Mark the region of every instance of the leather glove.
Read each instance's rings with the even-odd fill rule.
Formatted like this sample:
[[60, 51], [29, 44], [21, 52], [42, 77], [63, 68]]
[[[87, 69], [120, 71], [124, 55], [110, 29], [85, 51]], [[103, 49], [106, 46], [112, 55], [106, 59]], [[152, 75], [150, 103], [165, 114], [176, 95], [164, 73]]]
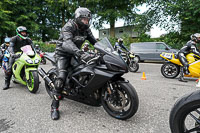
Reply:
[[81, 55], [80, 59], [85, 61], [86, 62], [90, 60], [91, 58], [90, 54], [86, 53], [85, 53]]

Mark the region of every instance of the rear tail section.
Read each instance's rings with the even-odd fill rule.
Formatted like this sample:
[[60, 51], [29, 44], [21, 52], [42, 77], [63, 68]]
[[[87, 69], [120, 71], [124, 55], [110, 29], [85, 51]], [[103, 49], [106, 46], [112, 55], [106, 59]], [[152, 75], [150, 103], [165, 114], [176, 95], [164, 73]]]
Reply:
[[181, 63], [178, 58], [177, 55], [173, 54], [175, 53], [170, 53], [162, 52], [160, 55], [162, 58], [168, 61], [178, 65], [181, 65]]

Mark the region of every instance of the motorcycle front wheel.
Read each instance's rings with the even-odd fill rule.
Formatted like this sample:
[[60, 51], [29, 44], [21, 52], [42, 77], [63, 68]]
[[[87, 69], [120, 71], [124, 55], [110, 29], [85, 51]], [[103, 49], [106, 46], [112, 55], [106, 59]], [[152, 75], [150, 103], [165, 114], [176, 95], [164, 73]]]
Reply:
[[139, 102], [138, 96], [136, 91], [135, 90], [135, 89], [130, 83], [126, 82], [115, 82], [113, 83], [107, 83], [107, 85], [102, 89], [101, 98], [101, 102], [103, 107], [108, 114], [113, 117], [117, 119], [124, 120], [131, 118], [137, 111], [138, 110]]
[[192, 93], [186, 95], [179, 99], [175, 104], [170, 113], [170, 128], [172, 133], [200, 133], [200, 92], [199, 90]]
[[27, 82], [27, 86], [28, 90], [32, 93], [36, 93], [38, 91], [39, 85], [39, 79], [38, 72], [36, 71], [30, 71], [29, 74], [29, 80]]

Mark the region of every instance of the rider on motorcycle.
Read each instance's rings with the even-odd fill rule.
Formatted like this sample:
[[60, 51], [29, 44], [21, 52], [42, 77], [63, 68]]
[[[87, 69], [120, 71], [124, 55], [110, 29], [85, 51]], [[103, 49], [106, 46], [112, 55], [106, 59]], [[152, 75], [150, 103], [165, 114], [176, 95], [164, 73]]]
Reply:
[[16, 30], [17, 35], [11, 38], [9, 48], [8, 46], [9, 53], [10, 51], [11, 56], [9, 60], [9, 64], [7, 72], [5, 75], [5, 84], [3, 88], [3, 90], [4, 90], [8, 89], [10, 85], [10, 81], [12, 76], [12, 66], [16, 58], [17, 58], [21, 55], [15, 55], [16, 52], [21, 52], [21, 49], [20, 48], [26, 45], [31, 45], [33, 49], [34, 48], [31, 39], [27, 37], [27, 31], [26, 27], [22, 26], [19, 26]]
[[183, 66], [182, 71], [181, 69], [182, 73], [179, 79], [181, 81], [186, 81], [183, 78], [183, 74], [184, 72], [187, 76], [189, 74], [189, 70], [188, 69], [189, 65], [186, 58], [186, 55], [192, 52], [193, 53], [199, 56], [200, 56], [200, 53], [197, 47], [196, 46], [197, 43], [200, 43], [200, 33], [196, 33], [192, 35], [191, 36], [191, 40], [186, 43], [186, 45], [181, 48], [178, 53], [178, 57]]
[[38, 44], [36, 46], [35, 44], [35, 49], [37, 53], [40, 53], [40, 48]]
[[81, 46], [86, 39], [93, 45], [97, 42], [92, 33], [89, 27], [90, 25], [91, 15], [91, 11], [86, 8], [80, 7], [76, 9], [75, 14], [75, 19], [71, 20], [71, 19], [65, 24], [61, 31], [60, 35], [59, 40], [61, 43], [57, 43], [55, 54], [56, 61], [57, 65], [58, 75], [54, 82], [55, 86], [54, 94], [54, 98], [51, 105], [51, 117], [54, 121], [55, 120], [59, 119], [59, 109], [58, 111], [59, 105], [59, 98], [63, 89], [65, 82], [67, 74], [67, 69], [69, 66], [70, 61], [73, 56], [76, 56], [80, 58], [80, 60], [87, 61], [91, 58], [89, 54], [84, 52], [80, 50]]
[[2, 66], [2, 62], [4, 51], [7, 50], [7, 49], [10, 44], [10, 38], [6, 37], [4, 40], [4, 43], [1, 45], [0, 50], [1, 48], [0, 55], [0, 69]]
[[83, 47], [82, 49], [85, 53], [86, 52], [89, 50], [89, 43], [86, 42]]
[[117, 52], [118, 50], [118, 53], [120, 53], [124, 51], [121, 49], [123, 49], [127, 52], [129, 52], [129, 50], [125, 47], [123, 43], [123, 39], [121, 37], [120, 39], [119, 37], [118, 42], [115, 43], [114, 48]]

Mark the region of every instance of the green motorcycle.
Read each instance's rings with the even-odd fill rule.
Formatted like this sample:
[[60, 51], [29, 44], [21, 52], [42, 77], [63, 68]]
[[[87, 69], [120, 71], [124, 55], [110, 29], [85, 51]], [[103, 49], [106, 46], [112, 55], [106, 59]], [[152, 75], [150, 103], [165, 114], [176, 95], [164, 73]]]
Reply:
[[13, 75], [13, 82], [15, 83], [19, 83], [27, 86], [28, 90], [32, 93], [36, 93], [39, 87], [39, 78], [38, 74], [37, 69], [41, 61], [41, 59], [39, 55], [35, 52], [32, 49], [30, 45], [27, 45], [21, 48], [22, 52], [17, 52], [16, 55], [19, 55], [20, 53], [20, 56], [14, 63], [12, 67]]

